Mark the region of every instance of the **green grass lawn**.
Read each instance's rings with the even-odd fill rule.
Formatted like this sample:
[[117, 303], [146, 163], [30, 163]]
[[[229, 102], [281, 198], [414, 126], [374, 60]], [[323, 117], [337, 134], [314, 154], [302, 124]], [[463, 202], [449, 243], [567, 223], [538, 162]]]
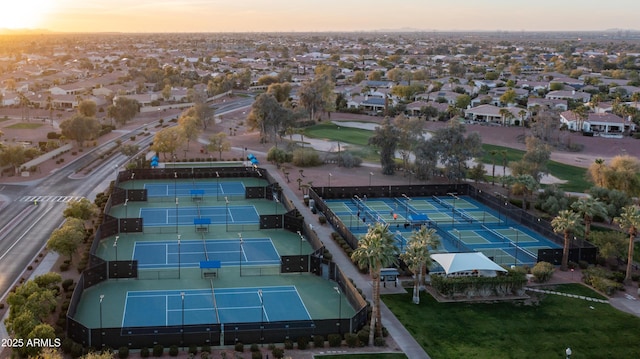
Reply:
[[[493, 303], [438, 303], [429, 295], [422, 293], [420, 305], [411, 303], [411, 294], [386, 295], [381, 298], [433, 359], [458, 358], [563, 358], [565, 348], [570, 347], [573, 352], [572, 359], [595, 358], [640, 358], [640, 343], [636, 332], [640, 325], [640, 318], [618, 311], [609, 305], [548, 294], [536, 305], [526, 305], [507, 302]], [[593, 297], [600, 297], [588, 288], [577, 285], [557, 285], [553, 290]]]
[[381, 353], [377, 354], [369, 353], [363, 354], [352, 354], [330, 355], [314, 355], [315, 358], [330, 359], [405, 359], [408, 357], [404, 354], [400, 353]]
[[[323, 139], [343, 142], [357, 146], [361, 148], [354, 148], [355, 151], [363, 151], [357, 154], [367, 161], [378, 162], [380, 157], [368, 146], [368, 140], [372, 135], [372, 131], [369, 130], [339, 126], [330, 122], [326, 122], [305, 128], [304, 135], [313, 138]], [[587, 170], [583, 168], [560, 163], [550, 160], [547, 166], [550, 174], [561, 179], [569, 181], [567, 183], [561, 184], [558, 187], [566, 191], [575, 192], [584, 192], [592, 186], [592, 183], [587, 180]], [[486, 164], [492, 164], [492, 157], [489, 153], [493, 150], [499, 151], [495, 158], [496, 165], [502, 165], [502, 156], [499, 152], [506, 149], [507, 157], [507, 166], [509, 162], [522, 160], [525, 151], [499, 146], [487, 144], [482, 145], [484, 156], [480, 159]], [[501, 176], [502, 172], [496, 169], [496, 174]]]
[[347, 127], [342, 127], [330, 122], [324, 122], [319, 124], [305, 128], [304, 131], [304, 135], [313, 138], [323, 139], [343, 142], [360, 146], [368, 146], [368, 139], [372, 136], [373, 132], [369, 130]]
[[13, 129], [36, 129], [44, 125], [40, 123], [26, 123], [20, 122], [22, 123], [17, 123], [9, 126], [6, 128]]
[[[568, 182], [557, 186], [565, 191], [576, 192], [583, 192], [594, 185], [587, 180], [587, 170], [584, 168], [573, 166], [553, 161], [549, 161], [547, 165], [550, 174], [560, 179], [567, 180]], [[507, 158], [507, 167], [511, 161], [518, 161], [522, 159], [525, 151], [510, 148], [506, 147], [488, 144], [482, 144], [484, 154], [481, 159], [484, 164], [492, 164], [494, 159], [497, 165], [502, 166], [503, 160], [500, 151], [506, 150]], [[493, 150], [498, 151], [494, 158], [490, 154]], [[502, 171], [496, 170], [496, 175], [502, 175]]]

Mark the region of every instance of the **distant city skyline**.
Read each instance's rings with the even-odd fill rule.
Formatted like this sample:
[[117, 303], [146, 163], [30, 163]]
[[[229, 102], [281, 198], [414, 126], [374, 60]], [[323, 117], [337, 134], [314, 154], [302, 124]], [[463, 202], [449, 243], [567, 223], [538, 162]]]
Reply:
[[58, 32], [301, 32], [399, 30], [404, 29], [434, 31], [598, 31], [610, 29], [638, 30], [637, 14], [640, 10], [640, 2], [629, 0], [615, 0], [607, 2], [588, 0], [540, 0], [532, 2], [501, 0], [457, 0], [443, 1], [421, 0], [399, 0], [392, 2], [377, 0], [318, 1], [290, 0], [240, 0], [236, 1], [206, 0], [14, 0], [3, 4], [0, 14], [0, 29], [22, 29], [35, 28]]

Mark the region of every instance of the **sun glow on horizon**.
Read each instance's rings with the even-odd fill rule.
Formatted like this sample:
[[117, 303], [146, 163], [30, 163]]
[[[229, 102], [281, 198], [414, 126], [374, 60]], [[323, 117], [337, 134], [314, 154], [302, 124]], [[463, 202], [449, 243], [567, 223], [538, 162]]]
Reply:
[[14, 1], [8, 1], [2, 5], [0, 12], [0, 29], [23, 29], [36, 28], [42, 25], [42, 20], [50, 11], [55, 0], [16, 0]]

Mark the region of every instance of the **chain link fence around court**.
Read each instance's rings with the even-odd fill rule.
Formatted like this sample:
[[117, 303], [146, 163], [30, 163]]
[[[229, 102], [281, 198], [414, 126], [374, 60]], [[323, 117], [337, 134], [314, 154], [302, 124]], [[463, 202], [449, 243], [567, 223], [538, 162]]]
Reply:
[[[72, 295], [67, 313], [67, 336], [85, 347], [104, 348], [116, 348], [124, 346], [132, 348], [150, 347], [161, 342], [165, 345], [200, 345], [205, 344], [216, 346], [222, 343], [229, 345], [239, 342], [281, 342], [304, 336], [311, 338], [315, 335], [355, 332], [367, 324], [367, 304], [350, 280], [342, 273], [334, 262], [321, 259], [324, 248], [316, 232], [307, 226], [293, 205], [278, 186], [273, 184], [251, 192], [259, 197], [276, 194], [287, 210], [286, 215], [261, 222], [266, 226], [282, 228], [304, 234], [314, 250], [312, 254], [305, 256], [289, 256], [295, 263], [291, 267], [299, 267], [318, 275], [323, 272], [321, 267], [326, 266], [330, 273], [329, 277], [336, 282], [356, 312], [354, 316], [347, 318], [261, 323], [250, 323], [226, 324], [226, 330], [221, 324], [170, 326], [135, 328], [89, 328], [74, 318], [84, 290], [108, 279], [111, 270], [116, 270], [114, 277], [122, 277], [144, 279], [177, 279], [180, 275], [180, 269], [139, 270], [133, 261], [108, 262], [94, 255], [101, 240], [120, 233], [124, 226], [120, 219], [107, 215], [97, 230], [91, 247], [89, 268], [83, 272]], [[274, 182], [270, 174], [262, 169], [233, 168], [229, 169], [221, 168], [199, 170], [175, 168], [177, 169], [124, 171], [119, 173], [115, 182], [116, 199], [109, 197], [104, 213], [109, 213], [112, 206], [126, 203], [127, 199], [148, 199], [143, 190], [128, 191], [116, 187], [120, 182], [147, 179], [173, 179], [179, 173], [180, 178], [212, 178], [222, 173], [229, 177], [266, 177], [270, 182]], [[243, 275], [277, 275], [282, 273], [283, 266], [243, 266]], [[260, 230], [260, 224], [232, 224], [228, 231]], [[135, 229], [143, 223], [134, 221]], [[306, 257], [305, 265], [301, 267], [302, 257]], [[167, 233], [175, 232], [173, 226]], [[125, 270], [121, 276], [120, 267]], [[277, 220], [279, 225], [273, 225]]]

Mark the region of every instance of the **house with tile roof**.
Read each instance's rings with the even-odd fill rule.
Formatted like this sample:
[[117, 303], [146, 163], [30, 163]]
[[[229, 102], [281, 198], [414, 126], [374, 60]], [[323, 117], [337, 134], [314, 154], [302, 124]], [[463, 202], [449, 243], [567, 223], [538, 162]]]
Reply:
[[579, 119], [573, 111], [565, 111], [560, 114], [560, 120], [561, 124], [566, 125], [569, 130], [591, 133], [595, 136], [618, 138], [622, 138], [625, 133], [634, 132], [636, 129], [636, 124], [629, 119], [625, 119], [612, 113], [589, 113], [587, 119]]

